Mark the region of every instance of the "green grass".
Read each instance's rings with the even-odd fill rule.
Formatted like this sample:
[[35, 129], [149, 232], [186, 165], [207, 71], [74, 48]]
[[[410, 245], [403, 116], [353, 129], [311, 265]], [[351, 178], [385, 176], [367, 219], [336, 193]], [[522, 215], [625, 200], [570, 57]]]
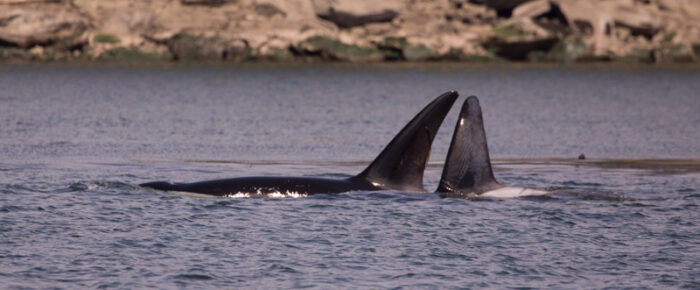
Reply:
[[498, 26], [493, 29], [493, 32], [495, 36], [502, 38], [519, 37], [524, 35], [521, 31], [505, 26]]
[[98, 43], [116, 43], [120, 42], [120, 40], [117, 36], [110, 34], [98, 34], [93, 37], [94, 41]]

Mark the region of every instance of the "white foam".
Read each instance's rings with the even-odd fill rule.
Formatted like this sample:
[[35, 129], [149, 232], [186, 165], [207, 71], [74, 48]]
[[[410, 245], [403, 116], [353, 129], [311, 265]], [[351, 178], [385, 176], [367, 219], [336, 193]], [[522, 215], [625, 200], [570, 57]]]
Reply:
[[540, 196], [550, 193], [546, 191], [527, 188], [506, 186], [498, 189], [486, 192], [480, 195], [481, 197], [502, 198], [512, 198], [530, 196]]
[[286, 191], [282, 192], [280, 191], [268, 192], [264, 192], [259, 189], [257, 191], [252, 193], [250, 192], [241, 192], [231, 193], [224, 196], [230, 198], [248, 198], [252, 196], [264, 196], [274, 198], [297, 198], [304, 197], [308, 196], [308, 194], [296, 192], [297, 191]]

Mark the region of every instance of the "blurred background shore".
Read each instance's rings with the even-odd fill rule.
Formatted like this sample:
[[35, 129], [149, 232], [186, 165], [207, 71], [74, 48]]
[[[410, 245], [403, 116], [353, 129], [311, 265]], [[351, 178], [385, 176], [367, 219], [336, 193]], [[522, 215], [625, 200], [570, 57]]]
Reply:
[[437, 61], [466, 62], [548, 62], [697, 63], [700, 58], [700, 0], [393, 0], [379, 1], [357, 0], [155, 0], [0, 0], [0, 62], [107, 61], [273, 62], [414, 62]]

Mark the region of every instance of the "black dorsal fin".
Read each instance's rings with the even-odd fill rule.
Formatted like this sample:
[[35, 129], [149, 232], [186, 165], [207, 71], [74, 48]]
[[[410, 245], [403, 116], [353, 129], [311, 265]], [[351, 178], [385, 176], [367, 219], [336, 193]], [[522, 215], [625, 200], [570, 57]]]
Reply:
[[463, 104], [454, 132], [443, 171], [441, 180], [437, 191], [443, 193], [443, 196], [449, 196], [453, 194], [478, 194], [501, 187], [494, 177], [491, 165], [481, 110], [478, 99], [474, 96], [470, 96]]
[[429, 156], [432, 143], [435, 136], [446, 115], [458, 97], [458, 92], [450, 91], [439, 96], [421, 111], [399, 132], [377, 157], [363, 172], [356, 176], [383, 188], [409, 192], [423, 192], [423, 173]]

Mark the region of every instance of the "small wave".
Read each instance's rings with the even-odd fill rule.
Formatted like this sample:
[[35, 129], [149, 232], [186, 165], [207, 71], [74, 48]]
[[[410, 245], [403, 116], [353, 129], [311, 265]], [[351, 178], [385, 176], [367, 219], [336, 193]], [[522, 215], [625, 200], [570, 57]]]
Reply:
[[571, 189], [567, 190], [560, 190], [554, 191], [548, 194], [548, 196], [556, 199], [568, 201], [576, 200], [583, 201], [605, 201], [620, 202], [629, 201], [630, 199], [623, 195], [619, 193], [596, 191], [588, 190], [576, 190]]
[[72, 183], [66, 188], [58, 190], [58, 192], [68, 192], [89, 191], [109, 189], [115, 189], [136, 190], [141, 188], [139, 187], [128, 183], [113, 181], [80, 181]]
[[1, 207], [0, 208], [0, 213], [6, 213], [25, 210], [25, 208], [20, 206], [9, 205], [5, 205]]
[[196, 280], [210, 280], [214, 278], [208, 275], [198, 274], [181, 274], [174, 277], [176, 279]]

